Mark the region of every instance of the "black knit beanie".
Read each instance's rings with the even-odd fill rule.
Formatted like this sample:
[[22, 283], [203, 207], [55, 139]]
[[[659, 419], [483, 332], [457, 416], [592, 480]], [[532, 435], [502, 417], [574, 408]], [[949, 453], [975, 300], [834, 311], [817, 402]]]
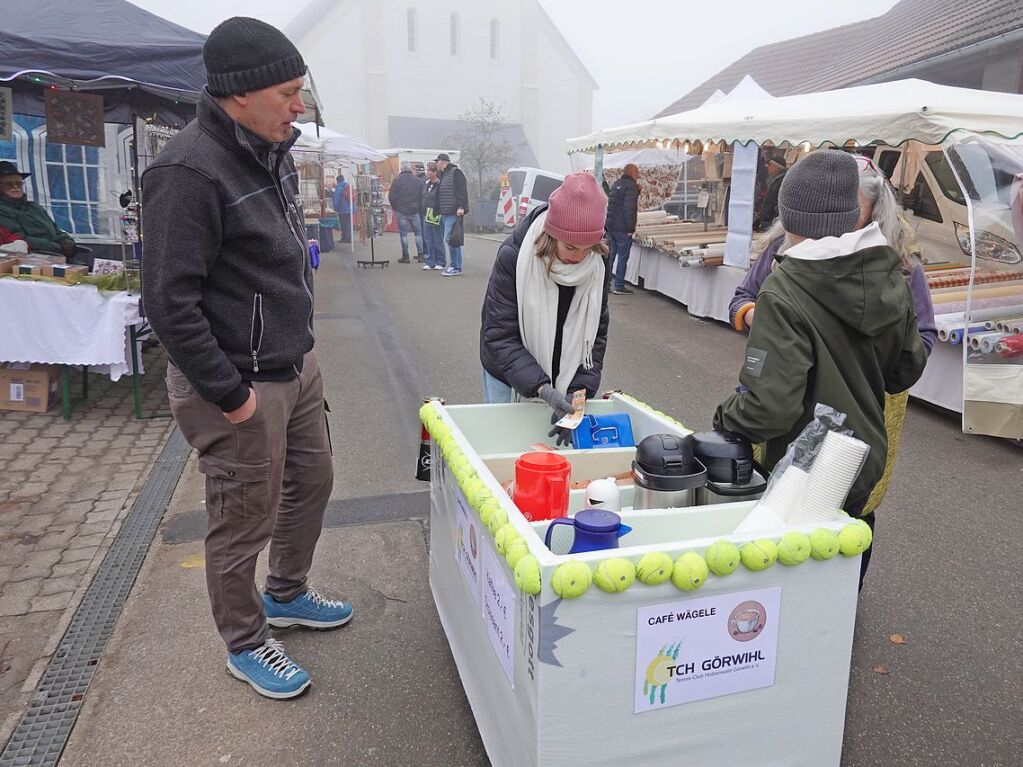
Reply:
[[211, 95], [219, 97], [259, 90], [303, 76], [307, 70], [304, 61], [296, 46], [278, 29], [257, 19], [245, 17], [232, 17], [219, 24], [210, 34], [203, 47], [203, 58], [207, 73], [207, 88]]
[[779, 211], [781, 222], [786, 232], [815, 239], [831, 236], [840, 236], [854, 230], [860, 214], [858, 194], [859, 182], [858, 165], [851, 155], [843, 151], [827, 149], [813, 152], [802, 159], [786, 172], [779, 194]]

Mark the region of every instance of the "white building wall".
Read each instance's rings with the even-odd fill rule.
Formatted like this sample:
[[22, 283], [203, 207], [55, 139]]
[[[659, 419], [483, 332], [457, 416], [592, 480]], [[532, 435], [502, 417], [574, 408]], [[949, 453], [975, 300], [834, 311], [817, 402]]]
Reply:
[[590, 132], [592, 123], [592, 91], [588, 85], [581, 83], [576, 73], [565, 64], [557, 65], [565, 60], [547, 35], [539, 34], [537, 42], [537, 50], [540, 67], [540, 86], [537, 90], [537, 134], [540, 138], [536, 146], [538, 163], [545, 169], [566, 173], [571, 171], [567, 150], [566, 139]]

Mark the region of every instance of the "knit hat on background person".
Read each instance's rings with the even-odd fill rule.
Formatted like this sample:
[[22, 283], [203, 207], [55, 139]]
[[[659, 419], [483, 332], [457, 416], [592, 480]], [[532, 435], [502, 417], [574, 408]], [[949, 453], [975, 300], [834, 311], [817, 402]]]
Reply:
[[549, 206], [544, 224], [546, 233], [558, 240], [568, 244], [582, 247], [594, 245], [602, 239], [604, 233], [607, 203], [607, 198], [594, 176], [587, 172], [578, 172], [566, 176], [561, 186], [549, 196]]
[[857, 163], [851, 155], [843, 151], [827, 149], [810, 153], [786, 172], [780, 189], [778, 206], [781, 222], [786, 232], [812, 239], [843, 235], [854, 230], [860, 214], [858, 194], [859, 176]]
[[210, 34], [203, 47], [203, 58], [207, 74], [207, 89], [212, 96], [220, 97], [260, 90], [301, 77], [306, 73], [306, 65], [298, 49], [280, 30], [257, 19], [245, 17], [232, 17], [219, 24]]

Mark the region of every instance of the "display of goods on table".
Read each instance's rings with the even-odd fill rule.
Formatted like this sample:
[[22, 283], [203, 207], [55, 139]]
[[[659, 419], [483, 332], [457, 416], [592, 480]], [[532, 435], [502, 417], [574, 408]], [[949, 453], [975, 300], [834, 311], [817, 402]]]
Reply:
[[747, 762], [821, 766], [840, 763], [861, 553], [870, 545], [869, 527], [836, 509], [855, 462], [836, 448], [821, 490], [804, 513], [800, 494], [776, 493], [770, 508], [786, 519], [751, 532], [738, 531], [757, 506], [767, 477], [755, 464], [749, 444], [725, 433], [693, 434], [677, 420], [626, 395], [615, 392], [584, 405], [594, 429], [615, 428], [615, 435], [578, 442], [593, 448], [556, 450], [549, 443], [549, 409], [538, 403], [445, 406], [431, 400], [420, 411], [431, 450], [430, 581], [439, 614], [491, 763], [498, 765], [618, 765], [624, 763], [671, 763], [681, 753], [701, 763]]

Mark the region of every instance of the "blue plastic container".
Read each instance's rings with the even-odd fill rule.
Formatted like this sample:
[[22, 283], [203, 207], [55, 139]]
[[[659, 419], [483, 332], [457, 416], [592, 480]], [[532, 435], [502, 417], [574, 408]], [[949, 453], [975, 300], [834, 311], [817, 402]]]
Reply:
[[635, 441], [632, 429], [630, 416], [626, 413], [612, 413], [598, 416], [590, 415], [585, 415], [581, 423], [572, 433], [573, 448], [578, 449], [608, 448], [621, 447], [635, 447]]

